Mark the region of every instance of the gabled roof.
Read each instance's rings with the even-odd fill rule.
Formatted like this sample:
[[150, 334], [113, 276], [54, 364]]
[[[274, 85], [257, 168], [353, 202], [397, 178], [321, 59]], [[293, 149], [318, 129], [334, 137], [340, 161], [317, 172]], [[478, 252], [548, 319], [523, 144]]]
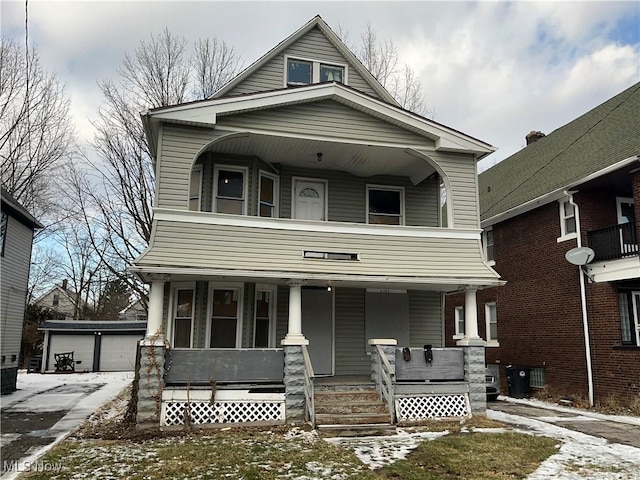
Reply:
[[2, 211], [6, 211], [11, 214], [22, 223], [28, 227], [33, 229], [38, 228], [44, 228], [44, 226], [37, 220], [3, 187], [1, 188]]
[[75, 303], [76, 299], [75, 298], [76, 293], [71, 290], [62, 288], [61, 286], [56, 284], [50, 288], [44, 293], [32, 302], [37, 305], [40, 302], [46, 297], [55, 291], [59, 292], [67, 298], [71, 303]]
[[155, 157], [158, 125], [162, 122], [166, 122], [215, 128], [218, 116], [235, 114], [330, 99], [428, 138], [436, 142], [436, 150], [473, 153], [480, 159], [496, 150], [492, 145], [431, 120], [427, 119], [400, 107], [370, 96], [343, 84], [334, 82], [312, 84], [295, 88], [288, 88], [231, 97], [224, 97], [154, 109], [142, 115], [143, 121], [152, 153]]
[[342, 41], [318, 14], [313, 19], [291, 35], [285, 39], [213, 94], [210, 98], [218, 98], [226, 94], [258, 70], [268, 62], [281, 53], [314, 28], [317, 27], [343, 56], [349, 63], [364, 79], [371, 87], [384, 100], [395, 105], [400, 105], [383, 86], [378, 81]]
[[637, 161], [640, 154], [640, 82], [539, 140], [531, 144], [479, 175], [480, 214], [483, 226], [490, 225], [558, 198], [555, 194], [574, 187], [588, 180]]

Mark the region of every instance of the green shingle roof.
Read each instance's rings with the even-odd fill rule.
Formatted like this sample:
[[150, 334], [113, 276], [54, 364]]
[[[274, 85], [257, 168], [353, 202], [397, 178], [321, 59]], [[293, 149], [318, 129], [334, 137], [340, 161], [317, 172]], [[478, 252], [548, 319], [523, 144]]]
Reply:
[[618, 162], [640, 154], [640, 82], [588, 112], [526, 147], [478, 176], [481, 220], [492, 218], [536, 198], [572, 185], [590, 175]]

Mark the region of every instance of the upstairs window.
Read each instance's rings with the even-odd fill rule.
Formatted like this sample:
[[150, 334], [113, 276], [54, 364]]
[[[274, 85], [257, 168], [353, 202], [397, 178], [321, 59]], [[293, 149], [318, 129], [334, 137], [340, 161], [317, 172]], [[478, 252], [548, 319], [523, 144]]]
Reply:
[[258, 215], [261, 217], [277, 217], [276, 204], [277, 206], [277, 195], [278, 191], [277, 187], [278, 181], [278, 177], [266, 173], [261, 171], [260, 173], [259, 188], [259, 196]]
[[285, 86], [292, 86], [307, 85], [315, 83], [334, 81], [346, 84], [347, 66], [324, 63], [308, 59], [290, 58], [286, 58], [286, 75]]
[[372, 224], [401, 225], [404, 224], [403, 213], [403, 189], [396, 188], [367, 186], [367, 204], [368, 212], [367, 223]]
[[241, 168], [221, 166], [216, 166], [214, 170], [214, 189], [215, 201], [214, 212], [241, 215], [246, 215], [246, 211], [247, 185], [246, 186], [247, 171], [245, 168]]
[[194, 211], [200, 211], [201, 207], [200, 200], [201, 196], [202, 180], [202, 166], [197, 166], [192, 169], [190, 181], [189, 202], [189, 210]]
[[489, 227], [483, 231], [483, 243], [487, 262], [492, 263], [490, 264], [495, 264], [494, 257], [494, 238], [493, 231], [492, 227]]
[[562, 241], [575, 238], [577, 233], [575, 210], [574, 205], [569, 202], [569, 200], [561, 200], [559, 204], [560, 206], [560, 216], [561, 236], [557, 241]]

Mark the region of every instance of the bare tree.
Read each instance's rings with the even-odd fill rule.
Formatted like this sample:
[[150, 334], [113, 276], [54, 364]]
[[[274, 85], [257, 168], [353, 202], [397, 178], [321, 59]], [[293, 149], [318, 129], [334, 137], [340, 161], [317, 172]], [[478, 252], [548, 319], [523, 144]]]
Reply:
[[233, 47], [229, 45], [225, 42], [221, 42], [216, 39], [205, 38], [196, 40], [194, 47], [194, 52], [192, 58], [192, 64], [194, 75], [194, 85], [193, 94], [195, 98], [207, 98], [238, 74], [242, 67], [242, 62], [235, 52]]
[[55, 75], [45, 72], [40, 63], [37, 53], [33, 50], [26, 54], [25, 49], [12, 40], [0, 39], [0, 154], [2, 183], [13, 196], [29, 210], [40, 218], [50, 212], [55, 204], [55, 177], [60, 167], [77, 153], [77, 149], [69, 113], [69, 101], [66, 97], [63, 86]]
[[433, 117], [433, 112], [429, 111], [425, 103], [422, 85], [414, 70], [407, 64], [399, 65], [400, 60], [396, 44], [390, 39], [379, 39], [377, 33], [370, 23], [360, 37], [360, 42], [356, 45], [349, 45], [348, 40], [348, 33], [341, 28], [338, 29], [338, 35], [352, 50], [356, 56], [378, 81], [398, 102], [403, 108], [428, 117]]
[[196, 41], [192, 55], [188, 54], [186, 41], [165, 29], [161, 33], [141, 42], [134, 54], [125, 56], [117, 78], [104, 80], [99, 85], [104, 100], [93, 123], [96, 133], [93, 145], [98, 158], [86, 158], [87, 170], [75, 164], [66, 177], [70, 205], [74, 205], [76, 217], [85, 225], [89, 240], [113, 279], [123, 280], [136, 296], [145, 300], [146, 288], [127, 272], [127, 267], [147, 245], [151, 235], [152, 207], [155, 184], [152, 160], [140, 119], [140, 113], [149, 109], [204, 98], [238, 72], [240, 61], [231, 47], [214, 39]]

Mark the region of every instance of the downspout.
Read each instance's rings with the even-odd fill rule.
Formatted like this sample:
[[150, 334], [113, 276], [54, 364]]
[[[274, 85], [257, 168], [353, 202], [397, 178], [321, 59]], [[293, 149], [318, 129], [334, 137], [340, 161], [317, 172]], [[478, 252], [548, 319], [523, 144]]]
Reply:
[[[594, 407], [594, 396], [593, 373], [591, 359], [590, 341], [589, 332], [585, 281], [582, 266], [580, 266], [579, 270], [580, 292], [581, 298], [582, 316], [584, 336], [586, 361], [588, 382], [588, 393], [590, 406]], [[569, 203], [574, 207], [575, 220], [576, 224], [577, 247], [582, 247], [579, 207], [574, 201], [573, 194], [565, 190], [564, 193], [568, 198]]]

